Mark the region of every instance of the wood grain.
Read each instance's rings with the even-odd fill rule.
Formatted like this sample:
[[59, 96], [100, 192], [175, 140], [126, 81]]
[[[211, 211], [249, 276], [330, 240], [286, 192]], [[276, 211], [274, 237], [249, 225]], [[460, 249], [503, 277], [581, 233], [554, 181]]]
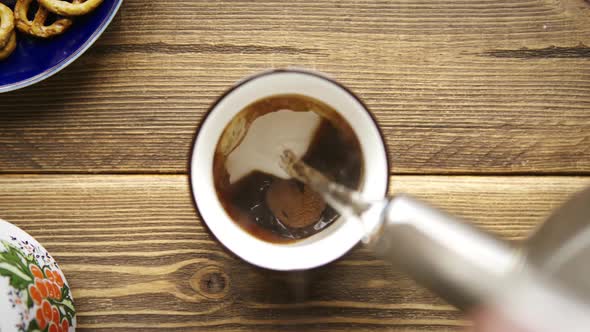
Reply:
[[192, 136], [209, 105], [234, 82], [247, 75], [272, 67], [299, 66], [326, 72], [358, 93], [376, 116], [385, 134], [395, 173], [513, 174], [590, 174], [590, 5], [584, 0], [483, 0], [467, 1], [407, 0], [400, 2], [370, 1], [290, 1], [288, 5], [278, 1], [199, 1], [187, 0], [156, 2], [126, 0], [115, 21], [94, 48], [61, 73], [36, 86], [0, 96], [0, 173], [134, 173], [138, 172], [185, 173]]
[[[462, 331], [469, 324], [460, 313], [371, 255], [366, 249], [356, 248], [343, 258], [325, 267], [301, 273], [282, 274], [263, 270], [248, 265], [222, 249], [206, 230], [193, 209], [186, 176], [180, 175], [0, 175], [0, 216], [16, 224], [37, 238], [59, 261], [74, 291], [80, 327], [84, 330], [200, 330], [249, 331], [253, 330], [324, 331], [349, 330]], [[468, 176], [394, 176], [392, 192], [412, 193], [510, 240], [520, 240], [569, 195], [590, 184], [590, 177]]]

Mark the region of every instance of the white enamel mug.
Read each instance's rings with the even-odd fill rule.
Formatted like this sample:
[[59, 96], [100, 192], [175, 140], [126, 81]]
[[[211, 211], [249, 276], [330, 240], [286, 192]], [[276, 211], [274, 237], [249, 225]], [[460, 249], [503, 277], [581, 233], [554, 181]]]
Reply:
[[213, 162], [216, 146], [225, 128], [235, 115], [251, 103], [264, 98], [281, 94], [299, 94], [316, 99], [332, 107], [350, 124], [359, 141], [364, 161], [364, 176], [360, 190], [365, 197], [376, 200], [384, 198], [388, 188], [388, 161], [384, 141], [377, 124], [365, 105], [349, 90], [333, 80], [319, 73], [303, 70], [281, 69], [264, 72], [240, 81], [219, 98], [210, 109], [196, 134], [190, 160], [190, 183], [195, 205], [202, 219], [217, 239], [228, 249], [246, 261], [257, 266], [274, 270], [298, 270], [314, 268], [338, 259], [358, 243], [363, 234], [361, 227], [353, 221], [346, 221], [341, 217], [324, 230], [304, 239], [288, 244], [266, 242], [255, 237], [236, 224], [226, 212], [218, 199], [213, 180]]

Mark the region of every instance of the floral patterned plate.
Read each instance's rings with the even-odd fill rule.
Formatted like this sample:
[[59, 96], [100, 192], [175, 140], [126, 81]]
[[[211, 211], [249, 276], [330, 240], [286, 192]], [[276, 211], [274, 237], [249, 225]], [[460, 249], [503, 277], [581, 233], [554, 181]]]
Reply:
[[23, 331], [38, 331], [59, 332], [74, 331], [76, 326], [75, 310], [71, 291], [67, 282], [57, 263], [37, 241], [27, 233], [15, 226], [0, 219], [0, 332]]

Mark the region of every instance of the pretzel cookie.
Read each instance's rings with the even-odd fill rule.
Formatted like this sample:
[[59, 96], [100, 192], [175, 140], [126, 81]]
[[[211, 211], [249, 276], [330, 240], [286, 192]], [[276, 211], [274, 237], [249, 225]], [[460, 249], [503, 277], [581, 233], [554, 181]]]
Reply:
[[90, 0], [74, 1], [70, 2], [62, 0], [38, 0], [40, 4], [50, 11], [56, 14], [64, 16], [77, 16], [84, 15], [94, 10], [101, 4], [103, 0]]
[[2, 60], [6, 58], [12, 54], [16, 48], [17, 43], [16, 42], [16, 33], [13, 29], [13, 31], [7, 43], [4, 47], [5, 48], [0, 49], [0, 60]]
[[46, 8], [40, 5], [39, 6], [33, 20], [29, 20], [27, 13], [33, 0], [18, 0], [15, 6], [15, 14], [17, 25], [17, 27], [20, 31], [37, 37], [46, 38], [61, 34], [71, 26], [72, 20], [68, 18], [59, 18], [49, 25], [45, 25], [49, 13]]
[[8, 7], [0, 2], [0, 49], [5, 47], [11, 38], [14, 31], [14, 16], [12, 10]]

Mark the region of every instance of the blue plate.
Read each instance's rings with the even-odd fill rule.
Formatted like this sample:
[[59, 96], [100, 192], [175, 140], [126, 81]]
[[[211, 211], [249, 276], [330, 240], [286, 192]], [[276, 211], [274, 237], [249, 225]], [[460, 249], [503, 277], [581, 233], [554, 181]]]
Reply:
[[[63, 34], [47, 40], [27, 36], [22, 33], [17, 33], [17, 48], [10, 57], [0, 62], [0, 92], [6, 92], [25, 87], [43, 80], [60, 71], [84, 53], [99, 37], [113, 19], [122, 3], [122, 0], [104, 0], [102, 4], [95, 10], [87, 15], [76, 18], [73, 25]], [[7, 0], [0, 0], [0, 2], [9, 4]]]

